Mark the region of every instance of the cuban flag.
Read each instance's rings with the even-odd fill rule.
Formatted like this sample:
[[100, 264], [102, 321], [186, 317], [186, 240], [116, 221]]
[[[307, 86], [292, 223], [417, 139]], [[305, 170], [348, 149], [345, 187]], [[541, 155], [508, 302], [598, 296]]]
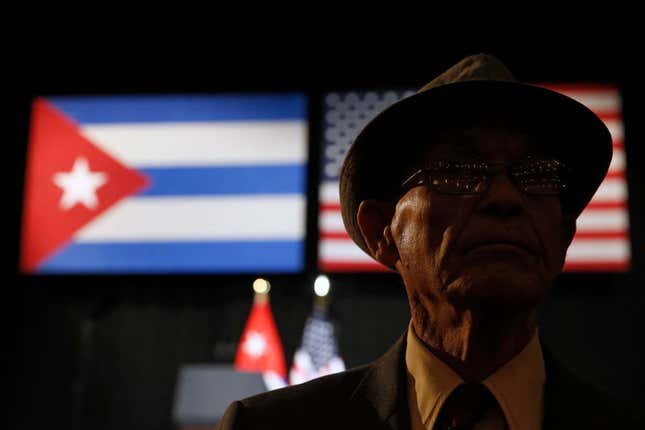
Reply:
[[[596, 113], [609, 129], [613, 140], [613, 155], [607, 175], [589, 204], [577, 220], [577, 231], [567, 253], [564, 271], [600, 271], [621, 272], [629, 270], [631, 262], [627, 186], [625, 172], [626, 167], [624, 135], [620, 90], [613, 85], [540, 84], [545, 87], [575, 99]], [[374, 260], [354, 243], [345, 230], [340, 209], [339, 184], [339, 172], [348, 149], [356, 135], [366, 123], [389, 105], [414, 93], [413, 91], [370, 91], [366, 92], [335, 92], [327, 94], [324, 99], [322, 140], [321, 177], [319, 192], [319, 267], [326, 272], [389, 271], [389, 269]]]
[[253, 305], [240, 340], [235, 357], [234, 365], [237, 370], [243, 372], [261, 372], [267, 391], [287, 387], [287, 374], [285, 358], [280, 337], [270, 306], [268, 295], [260, 295], [256, 294]]
[[307, 101], [302, 93], [243, 95], [51, 97], [34, 100], [27, 167], [21, 250], [21, 270], [26, 273], [235, 273], [263, 272], [286, 273], [302, 271], [304, 256], [307, 150]]

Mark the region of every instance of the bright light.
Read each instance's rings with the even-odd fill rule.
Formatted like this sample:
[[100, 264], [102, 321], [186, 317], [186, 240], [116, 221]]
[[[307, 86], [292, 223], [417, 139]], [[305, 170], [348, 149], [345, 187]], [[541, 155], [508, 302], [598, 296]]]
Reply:
[[316, 295], [322, 297], [326, 296], [329, 292], [330, 288], [330, 282], [327, 276], [323, 275], [319, 275], [316, 279], [314, 283], [314, 291]]
[[260, 278], [257, 278], [253, 283], [253, 289], [256, 293], [260, 294], [264, 294], [268, 293], [270, 289], [270, 285], [268, 281], [264, 279]]

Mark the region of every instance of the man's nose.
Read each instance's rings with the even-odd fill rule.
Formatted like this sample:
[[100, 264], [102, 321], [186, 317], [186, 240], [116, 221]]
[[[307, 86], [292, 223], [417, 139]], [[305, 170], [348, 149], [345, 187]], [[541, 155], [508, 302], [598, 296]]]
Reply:
[[510, 217], [521, 215], [525, 210], [524, 204], [525, 200], [525, 195], [512, 180], [506, 171], [500, 171], [492, 177], [488, 179], [488, 186], [479, 203], [480, 211], [492, 216]]

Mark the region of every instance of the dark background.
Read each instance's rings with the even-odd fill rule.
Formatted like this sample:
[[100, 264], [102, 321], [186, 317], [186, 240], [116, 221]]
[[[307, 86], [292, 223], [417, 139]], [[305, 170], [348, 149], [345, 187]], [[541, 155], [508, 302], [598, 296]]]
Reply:
[[[578, 43], [508, 49], [493, 45], [441, 50], [370, 46], [367, 40], [342, 51], [333, 44], [321, 49], [263, 46], [261, 36], [251, 45], [224, 49], [220, 46], [187, 50], [133, 41], [123, 48], [60, 49], [61, 44], [43, 39], [10, 62], [8, 134], [10, 183], [8, 200], [9, 226], [4, 315], [9, 345], [6, 362], [8, 377], [7, 393], [14, 399], [9, 415], [10, 428], [72, 427], [94, 429], [172, 429], [171, 413], [177, 370], [182, 363], [231, 362], [252, 302], [251, 283], [255, 276], [24, 276], [17, 274], [22, 193], [30, 104], [33, 96], [55, 94], [163, 93], [237, 91], [304, 91], [310, 96], [310, 158], [307, 253], [305, 273], [297, 275], [267, 276], [272, 283], [271, 303], [289, 365], [300, 339], [305, 319], [311, 308], [313, 280], [316, 276], [317, 198], [321, 94], [329, 90], [419, 87], [464, 56], [483, 51], [498, 55], [521, 81], [618, 83], [623, 97], [633, 268], [629, 273], [565, 273], [557, 280], [553, 293], [540, 309], [541, 333], [556, 354], [579, 375], [633, 405], [645, 405], [643, 335], [645, 214], [642, 163], [645, 140], [641, 86], [631, 73], [630, 55], [588, 40]], [[339, 326], [340, 353], [350, 367], [376, 359], [405, 330], [409, 316], [402, 285], [392, 274], [330, 275], [333, 290], [332, 313]]]

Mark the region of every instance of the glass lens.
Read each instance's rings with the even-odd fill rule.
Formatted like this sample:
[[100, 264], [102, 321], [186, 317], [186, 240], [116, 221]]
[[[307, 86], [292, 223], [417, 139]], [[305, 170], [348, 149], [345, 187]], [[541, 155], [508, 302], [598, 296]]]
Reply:
[[442, 193], [453, 194], [465, 194], [478, 192], [482, 184], [486, 180], [487, 167], [484, 163], [478, 162], [449, 162], [444, 161], [434, 164], [429, 170], [430, 182], [435, 190]]
[[566, 186], [566, 176], [563, 164], [556, 160], [548, 159], [538, 159], [528, 161], [512, 167], [511, 172], [517, 183], [525, 193], [532, 194], [558, 194], [563, 191]]

